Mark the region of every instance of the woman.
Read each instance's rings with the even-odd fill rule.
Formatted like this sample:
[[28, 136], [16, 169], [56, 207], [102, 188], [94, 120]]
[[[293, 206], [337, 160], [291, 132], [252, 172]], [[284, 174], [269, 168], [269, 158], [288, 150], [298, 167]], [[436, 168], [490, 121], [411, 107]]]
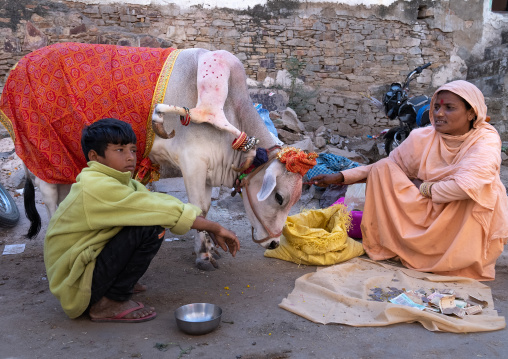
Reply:
[[319, 187], [331, 184], [350, 184], [367, 180], [366, 200], [362, 222], [363, 244], [368, 256], [375, 260], [398, 258], [408, 268], [445, 275], [456, 275], [482, 280], [493, 280], [495, 276], [495, 264], [507, 241], [508, 233], [508, 200], [505, 188], [500, 180], [501, 140], [496, 130], [486, 122], [486, 107], [483, 95], [477, 87], [465, 81], [454, 81], [439, 88], [432, 97], [430, 118], [432, 126], [414, 130], [407, 139], [386, 158], [368, 166], [359, 167], [330, 175], [319, 175], [310, 180]]

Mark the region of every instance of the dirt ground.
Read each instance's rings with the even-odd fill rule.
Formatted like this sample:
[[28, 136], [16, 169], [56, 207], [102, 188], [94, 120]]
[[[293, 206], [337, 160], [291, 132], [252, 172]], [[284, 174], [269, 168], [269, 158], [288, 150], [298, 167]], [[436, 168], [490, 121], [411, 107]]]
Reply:
[[[213, 202], [209, 217], [238, 233], [242, 247], [235, 259], [224, 253], [218, 270], [211, 272], [199, 271], [194, 265], [191, 235], [179, 236], [167, 235], [167, 239], [179, 239], [165, 242], [142, 280], [149, 288], [147, 292], [135, 295], [135, 299], [155, 307], [159, 317], [150, 322], [135, 324], [93, 323], [86, 316], [73, 320], [67, 318], [56, 300], [49, 291], [43, 261], [43, 236], [47, 223], [45, 209], [39, 200], [38, 208], [44, 223], [41, 233], [34, 241], [24, 238], [29, 223], [22, 212], [19, 225], [11, 229], [0, 229], [0, 254], [7, 244], [27, 244], [23, 253], [0, 256], [0, 358], [240, 358], [244, 359], [327, 358], [508, 358], [507, 329], [485, 333], [457, 334], [429, 332], [417, 323], [394, 325], [387, 327], [357, 327], [316, 324], [278, 307], [279, 303], [291, 292], [298, 277], [317, 269], [312, 266], [301, 266], [288, 262], [264, 257], [262, 248], [250, 240], [250, 228], [239, 197], [232, 198], [225, 190]], [[215, 332], [201, 336], [189, 336], [179, 331], [174, 320], [174, 312], [179, 306], [196, 302], [211, 302], [223, 308], [222, 324]], [[497, 279], [487, 283], [492, 289], [495, 307], [502, 316], [508, 315], [508, 262], [505, 255], [497, 267]], [[19, 178], [19, 163], [11, 155], [0, 159], [0, 181], [16, 196], [15, 185]], [[156, 186], [156, 190], [168, 190], [182, 201], [186, 199], [181, 178], [164, 179]], [[291, 214], [318, 204], [305, 193], [301, 200], [293, 209]], [[0, 154], [10, 151], [8, 138], [0, 141]], [[19, 210], [23, 212], [22, 197], [15, 197]], [[506, 181], [508, 171], [505, 167], [503, 175]]]

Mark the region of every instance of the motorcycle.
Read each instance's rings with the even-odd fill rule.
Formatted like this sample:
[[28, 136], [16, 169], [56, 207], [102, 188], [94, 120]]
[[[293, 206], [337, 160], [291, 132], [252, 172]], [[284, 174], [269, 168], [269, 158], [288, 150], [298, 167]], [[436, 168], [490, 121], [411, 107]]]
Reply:
[[388, 154], [405, 140], [413, 129], [430, 125], [429, 110], [431, 98], [425, 95], [410, 97], [409, 88], [410, 82], [420, 75], [422, 71], [431, 65], [431, 62], [416, 68], [408, 74], [403, 84], [397, 83], [392, 83], [389, 89], [384, 95], [382, 102], [386, 116], [392, 120], [398, 117], [400, 124], [399, 126], [391, 129], [384, 135], [386, 153]]
[[18, 223], [20, 216], [17, 206], [9, 192], [5, 189], [0, 182], [0, 227], [14, 227]]

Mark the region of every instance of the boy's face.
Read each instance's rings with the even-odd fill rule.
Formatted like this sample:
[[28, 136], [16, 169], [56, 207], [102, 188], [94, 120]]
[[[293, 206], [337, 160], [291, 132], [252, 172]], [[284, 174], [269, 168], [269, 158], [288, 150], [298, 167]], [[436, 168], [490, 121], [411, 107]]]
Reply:
[[115, 144], [109, 143], [105, 151], [104, 157], [99, 155], [93, 149], [89, 153], [89, 159], [100, 163], [121, 172], [131, 171], [131, 176], [135, 169], [136, 163], [136, 156], [137, 148], [135, 144], [131, 143], [125, 145]]

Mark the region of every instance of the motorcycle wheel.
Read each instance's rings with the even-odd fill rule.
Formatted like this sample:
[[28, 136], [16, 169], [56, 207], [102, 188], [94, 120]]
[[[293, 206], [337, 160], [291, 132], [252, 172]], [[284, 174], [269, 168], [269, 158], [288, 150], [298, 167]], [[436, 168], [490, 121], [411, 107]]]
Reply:
[[12, 197], [6, 189], [0, 184], [0, 227], [14, 227], [18, 223], [20, 216], [18, 209]]
[[408, 134], [403, 128], [395, 128], [397, 129], [390, 130], [385, 137], [385, 152], [389, 155], [391, 151], [397, 147], [407, 138]]

